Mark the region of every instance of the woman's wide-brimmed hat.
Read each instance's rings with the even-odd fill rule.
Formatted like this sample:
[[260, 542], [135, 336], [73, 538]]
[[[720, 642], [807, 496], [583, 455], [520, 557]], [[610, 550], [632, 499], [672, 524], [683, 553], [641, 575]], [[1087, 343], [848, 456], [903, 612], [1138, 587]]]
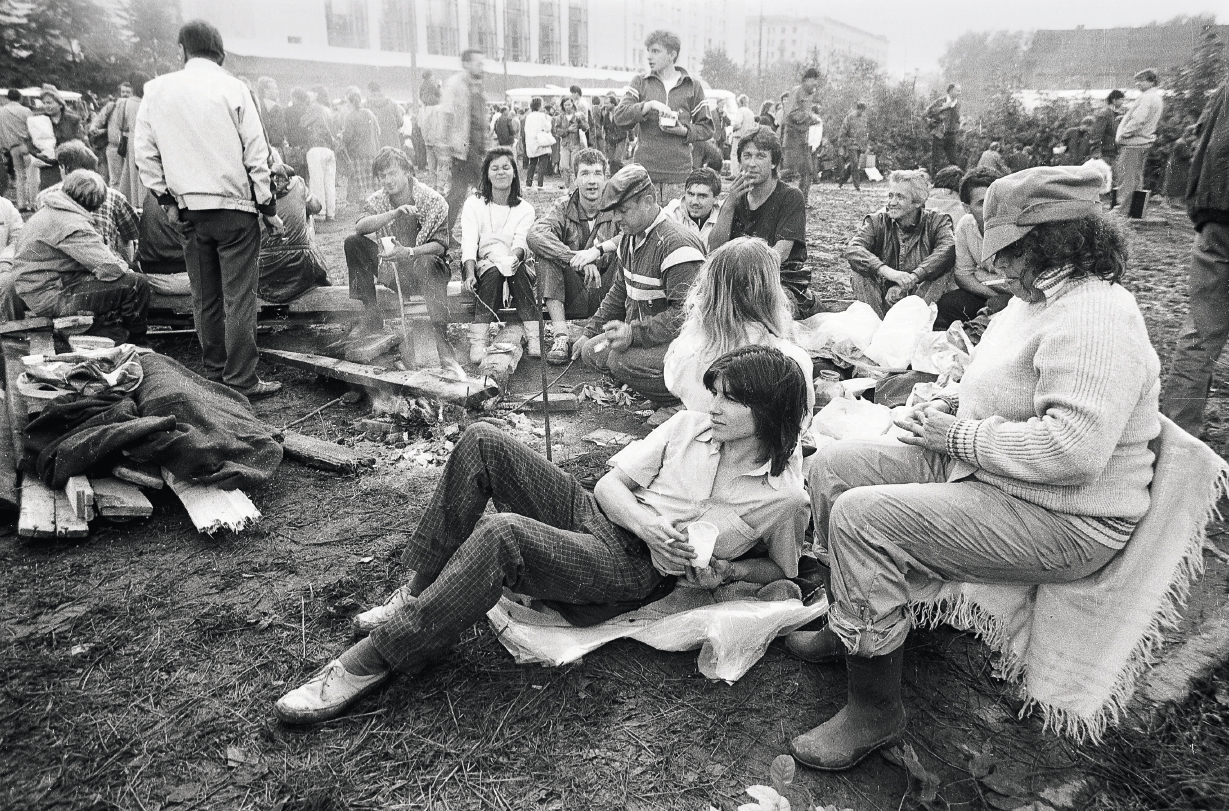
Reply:
[[1097, 169], [1085, 166], [1038, 167], [1017, 172], [996, 180], [988, 189], [984, 203], [984, 229], [981, 259], [986, 261], [1003, 248], [1019, 240], [1039, 224], [1080, 219], [1101, 212], [1100, 192], [1104, 178]]

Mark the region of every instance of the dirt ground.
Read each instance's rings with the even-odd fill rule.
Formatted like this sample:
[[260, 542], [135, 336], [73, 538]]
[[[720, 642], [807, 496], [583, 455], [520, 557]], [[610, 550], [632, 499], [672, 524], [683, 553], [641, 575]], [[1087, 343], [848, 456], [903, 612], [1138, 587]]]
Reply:
[[[440, 473], [405, 452], [439, 437], [439, 428], [412, 428], [391, 444], [370, 441], [354, 423], [370, 411], [367, 403], [331, 406], [295, 427], [302, 433], [371, 449], [381, 459], [375, 469], [353, 476], [320, 472], [286, 460], [270, 486], [250, 494], [265, 518], [243, 535], [198, 536], [172, 495], [154, 494], [154, 517], [138, 524], [98, 525], [84, 542], [20, 541], [10, 515], [0, 532], [0, 806], [11, 809], [602, 809], [702, 809], [746, 803], [745, 786], [768, 782], [770, 764], [794, 736], [830, 716], [844, 701], [844, 670], [804, 664], [786, 655], [780, 641], [735, 686], [709, 682], [697, 672], [694, 653], [662, 653], [630, 641], [616, 642], [567, 667], [516, 666], [484, 622], [467, 634], [445, 662], [361, 702], [353, 715], [308, 731], [291, 730], [271, 719], [271, 704], [348, 644], [350, 615], [382, 600], [399, 584], [398, 556]], [[1014, 691], [992, 678], [991, 655], [970, 636], [942, 630], [911, 635], [905, 669], [910, 744], [953, 809], [1014, 808], [1036, 800], [1055, 808], [1163, 808], [1097, 776], [1117, 750], [1075, 745], [1042, 733], [1038, 716], [1019, 717]], [[1169, 227], [1137, 231], [1130, 277], [1164, 367], [1186, 308], [1185, 267], [1194, 232], [1176, 212]], [[825, 184], [813, 187], [808, 243], [817, 291], [828, 300], [849, 295], [840, 248], [861, 217], [883, 203], [883, 187], [854, 192]], [[844, 775], [799, 770], [797, 784], [816, 803], [867, 811], [913, 807], [905, 771], [877, 756]], [[581, 412], [552, 419], [554, 458], [579, 475], [600, 470], [610, 452], [581, 440], [594, 427], [647, 434], [633, 407], [587, 404]], [[276, 427], [291, 423], [340, 396], [346, 387], [310, 374], [262, 364], [261, 376], [285, 383], [284, 394], [255, 404], [257, 413]], [[1191, 627], [1225, 602], [1226, 566], [1210, 557], [1207, 575], [1193, 593], [1184, 628]], [[261, 338], [264, 346], [320, 352], [340, 329], [285, 327]], [[317, 232], [336, 281], [345, 279], [341, 243], [357, 215], [352, 205]], [[539, 365], [527, 359], [514, 377], [509, 402], [539, 390]], [[1226, 438], [1225, 381], [1210, 408], [1209, 441], [1219, 449]], [[154, 347], [199, 368], [199, 354], [191, 337], [167, 337]], [[970, 773], [970, 757], [983, 752], [999, 764], [999, 793]], [[562, 191], [554, 184], [527, 196], [539, 210]], [[560, 388], [597, 379], [574, 366], [559, 381]], [[516, 433], [541, 450], [545, 442], [530, 430]], [[1176, 798], [1174, 808], [1217, 807]]]

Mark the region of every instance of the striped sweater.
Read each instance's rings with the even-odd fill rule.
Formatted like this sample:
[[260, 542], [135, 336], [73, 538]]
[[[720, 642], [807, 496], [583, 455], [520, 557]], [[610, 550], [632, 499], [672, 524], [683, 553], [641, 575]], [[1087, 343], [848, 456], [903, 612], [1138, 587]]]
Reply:
[[[639, 141], [635, 155], [636, 161], [644, 166], [655, 184], [671, 183], [682, 184], [693, 169], [690, 143], [706, 141], [714, 136], [714, 124], [703, 86], [682, 68], [675, 68], [680, 75], [673, 87], [667, 90], [660, 78], [653, 74], [635, 76], [612, 115], [614, 123], [623, 128], [637, 126]], [[658, 113], [644, 107], [649, 100], [662, 102], [679, 114], [679, 124], [687, 128], [686, 136], [666, 133], [660, 129]]]
[[1094, 278], [1072, 279], [1036, 304], [1016, 298], [992, 320], [961, 381], [957, 420], [947, 434], [948, 451], [958, 462], [948, 480], [971, 475], [1023, 500], [1057, 512], [1083, 516], [1138, 519], [1147, 511], [1154, 456], [1147, 444], [1158, 435], [1159, 362], [1133, 296], [1122, 287]]
[[585, 337], [592, 337], [602, 332], [603, 325], [612, 320], [624, 321], [632, 327], [632, 346], [651, 347], [669, 343], [677, 337], [683, 318], [682, 307], [691, 285], [704, 260], [704, 248], [698, 236], [685, 230], [662, 211], [642, 234], [622, 236], [616, 255], [617, 271], [613, 284], [596, 313], [586, 324]]

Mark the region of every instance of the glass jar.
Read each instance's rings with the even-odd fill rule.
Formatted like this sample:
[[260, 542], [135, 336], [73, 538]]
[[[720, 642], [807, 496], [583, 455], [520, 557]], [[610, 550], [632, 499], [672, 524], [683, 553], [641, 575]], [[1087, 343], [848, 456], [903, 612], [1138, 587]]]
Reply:
[[815, 405], [817, 409], [822, 408], [835, 399], [846, 397], [845, 390], [838, 372], [831, 370], [821, 370], [818, 379], [814, 381], [815, 397]]

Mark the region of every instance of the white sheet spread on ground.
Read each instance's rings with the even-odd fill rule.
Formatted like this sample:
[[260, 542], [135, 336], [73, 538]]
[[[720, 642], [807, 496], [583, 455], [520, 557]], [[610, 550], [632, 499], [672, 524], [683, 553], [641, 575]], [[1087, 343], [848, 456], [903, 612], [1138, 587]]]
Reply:
[[826, 597], [809, 606], [796, 599], [768, 602], [745, 600], [713, 603], [708, 592], [689, 588], [676, 588], [670, 595], [639, 610], [622, 615], [595, 626], [584, 628], [570, 626], [559, 614], [547, 608], [532, 609], [505, 597], [486, 614], [495, 632], [518, 663], [538, 663], [556, 666], [575, 661], [612, 640], [629, 637], [661, 650], [682, 651], [699, 648], [698, 668], [704, 676], [732, 684], [763, 656], [772, 640], [826, 614], [828, 606]]

